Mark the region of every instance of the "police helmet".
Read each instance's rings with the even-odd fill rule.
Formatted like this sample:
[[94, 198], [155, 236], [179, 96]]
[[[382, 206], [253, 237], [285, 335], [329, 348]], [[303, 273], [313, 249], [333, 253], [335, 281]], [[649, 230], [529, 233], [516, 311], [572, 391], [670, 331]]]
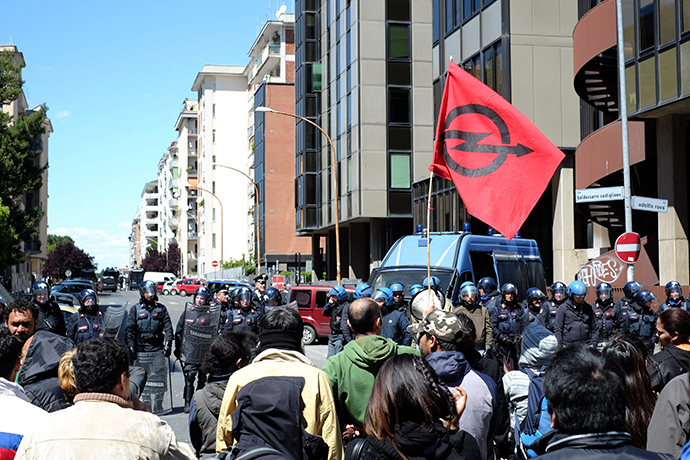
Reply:
[[640, 306], [644, 306], [650, 302], [657, 303], [658, 301], [652, 292], [648, 290], [644, 289], [640, 289], [634, 296], [634, 301]]
[[[82, 307], [94, 308], [98, 306], [98, 302], [96, 292], [92, 289], [87, 289], [89, 288], [83, 290], [79, 293], [78, 298]], [[87, 300], [91, 301], [88, 306], [86, 304]]]
[[439, 278], [435, 276], [431, 276], [431, 278], [428, 277], [424, 279], [423, 283], [423, 287], [425, 287], [436, 288], [436, 289], [440, 288], [440, 280]]
[[383, 300], [385, 306], [390, 306], [394, 305], [393, 292], [388, 288], [383, 287], [378, 289], [374, 295], [372, 300], [378, 301], [379, 299]]
[[354, 296], [355, 299], [364, 298], [369, 298], [371, 297], [373, 293], [371, 288], [368, 283], [362, 283], [357, 286], [355, 291]]
[[[207, 287], [203, 286], [197, 289], [194, 294], [194, 303], [198, 305], [208, 305], [212, 296], [210, 291]], [[199, 296], [202, 296], [201, 302], [197, 301]]]
[[551, 288], [551, 294], [553, 298], [554, 294], [559, 293], [565, 296], [566, 292], [566, 286], [563, 282], [557, 281], [552, 284], [550, 290]]
[[489, 277], [483, 277], [477, 284], [478, 288], [484, 289], [483, 290], [485, 294], [489, 293], [497, 290], [497, 283], [493, 278]]
[[410, 295], [413, 297], [419, 292], [425, 288], [421, 285], [419, 284], [415, 284], [410, 287]]
[[404, 292], [404, 285], [400, 283], [394, 283], [389, 286], [389, 289], [394, 293], [400, 292]]
[[545, 300], [546, 298], [545, 294], [539, 289], [535, 287], [532, 287], [526, 290], [526, 297], [529, 302], [531, 303], [538, 300], [541, 301]]
[[270, 287], [266, 289], [263, 295], [266, 306], [280, 306], [282, 303], [282, 297], [279, 290], [274, 287]]
[[626, 298], [631, 299], [635, 296], [635, 294], [644, 286], [636, 281], [632, 281], [627, 283], [623, 286], [623, 291]]
[[150, 280], [145, 280], [140, 284], [139, 289], [141, 299], [146, 299], [145, 296], [146, 294], [153, 295], [153, 300], [158, 301], [157, 291], [156, 286], [154, 282]]
[[679, 296], [675, 299], [682, 297], [682, 288], [680, 284], [676, 281], [671, 281], [666, 284], [665, 289], [666, 294], [667, 298], [671, 298], [670, 294], [674, 292], [675, 291], [677, 291], [678, 295]]
[[603, 283], [599, 283], [596, 287], [596, 293], [598, 298], [603, 300], [610, 299], [612, 291], [612, 287], [609, 283], [605, 282], [601, 282]]
[[587, 291], [587, 287], [583, 282], [579, 281], [572, 281], [568, 286], [567, 293], [570, 298], [575, 295], [582, 296], [586, 295]]
[[48, 301], [50, 295], [50, 291], [49, 286], [47, 282], [43, 280], [39, 280], [34, 283], [32, 289], [33, 295], [35, 300], [38, 302], [37, 295], [43, 294], [45, 297], [42, 303], [44, 303]]
[[506, 283], [501, 286], [501, 293], [504, 295], [508, 293], [513, 293], [516, 297], [517, 295], [517, 288], [514, 284], [510, 283]]
[[336, 296], [338, 301], [340, 302], [344, 301], [347, 297], [347, 292], [344, 287], [340, 285], [335, 285], [329, 292], [329, 297], [334, 296]]
[[252, 294], [252, 290], [247, 287], [241, 287], [240, 289], [239, 287], [239, 291], [237, 294], [237, 298], [242, 306], [243, 301], [244, 302], [249, 306], [251, 304]]
[[472, 297], [476, 299], [478, 294], [478, 290], [476, 286], [471, 282], [466, 282], [461, 286], [460, 293], [460, 297], [464, 300], [468, 300]]
[[237, 299], [240, 289], [239, 286], [230, 290], [229, 295], [231, 302], [232, 302], [239, 299]]

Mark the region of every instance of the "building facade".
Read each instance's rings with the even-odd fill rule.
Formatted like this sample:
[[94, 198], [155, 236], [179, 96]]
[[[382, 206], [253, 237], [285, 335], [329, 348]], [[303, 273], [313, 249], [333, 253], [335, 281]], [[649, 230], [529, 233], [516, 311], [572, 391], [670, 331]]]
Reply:
[[138, 218], [139, 216], [139, 265], [145, 257], [149, 248], [160, 250], [162, 241], [159, 230], [163, 221], [162, 217], [158, 184], [158, 180], [154, 180], [147, 183], [142, 190]]
[[[429, 45], [432, 41], [432, 3], [406, 0], [367, 1], [363, 0], [296, 0], [295, 5], [295, 52], [296, 56], [295, 111], [323, 127], [333, 141], [333, 153], [327, 140], [313, 126], [301, 121], [296, 124], [295, 219], [295, 234], [311, 236], [314, 271], [318, 277], [336, 278], [335, 218], [339, 221], [341, 274], [343, 278], [367, 279], [396, 239], [413, 231], [412, 184], [425, 178], [432, 156], [434, 127], [433, 118], [432, 53]], [[320, 264], [322, 247], [326, 249], [326, 264]]]

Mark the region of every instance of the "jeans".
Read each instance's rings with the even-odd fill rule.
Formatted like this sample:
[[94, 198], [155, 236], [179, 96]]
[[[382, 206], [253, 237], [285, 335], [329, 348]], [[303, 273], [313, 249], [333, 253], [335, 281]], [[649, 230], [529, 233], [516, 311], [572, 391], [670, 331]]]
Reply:
[[333, 336], [329, 336], [327, 358], [328, 358], [342, 351], [344, 346], [343, 342], [344, 340], [342, 335]]

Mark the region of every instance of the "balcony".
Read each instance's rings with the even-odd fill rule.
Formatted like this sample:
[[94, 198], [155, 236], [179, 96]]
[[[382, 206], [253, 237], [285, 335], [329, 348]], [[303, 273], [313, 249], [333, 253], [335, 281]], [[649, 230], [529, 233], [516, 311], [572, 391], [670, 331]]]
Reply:
[[197, 149], [192, 149], [190, 148], [187, 153], [189, 159], [189, 157], [191, 157], [195, 158], [198, 157], [198, 153]]
[[261, 55], [256, 60], [255, 64], [249, 72], [248, 80], [250, 85], [260, 83], [266, 75], [270, 75], [276, 67], [280, 64], [281, 56], [281, 42], [270, 42], [262, 51]]
[[188, 240], [197, 240], [198, 238], [198, 233], [195, 231], [188, 231]]
[[198, 170], [195, 168], [188, 168], [187, 171], [188, 177], [192, 177], [194, 178], [198, 177]]
[[189, 252], [187, 255], [187, 259], [188, 261], [192, 260], [196, 260], [198, 259], [198, 255], [195, 253]]

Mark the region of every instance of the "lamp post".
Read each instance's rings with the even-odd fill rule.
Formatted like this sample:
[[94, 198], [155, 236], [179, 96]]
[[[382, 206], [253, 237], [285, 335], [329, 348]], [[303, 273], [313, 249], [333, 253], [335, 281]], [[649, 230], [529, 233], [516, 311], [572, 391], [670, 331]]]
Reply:
[[299, 119], [316, 127], [328, 140], [332, 154], [332, 160], [333, 166], [332, 177], [334, 190], [335, 214], [335, 221], [336, 255], [336, 272], [337, 284], [341, 284], [340, 244], [339, 239], [339, 207], [338, 202], [339, 198], [337, 180], [337, 161], [336, 152], [333, 146], [331, 138], [328, 135], [318, 124], [306, 118], [292, 113], [274, 110], [268, 107], [259, 107], [255, 108], [255, 112], [265, 112], [288, 116]]
[[[184, 187], [188, 188], [200, 190], [210, 194], [217, 199], [220, 206], [221, 215], [220, 217], [221, 223], [220, 228], [221, 232], [221, 236], [220, 249], [221, 254], [220, 261], [221, 272], [222, 274], [223, 266], [223, 208], [221, 200], [219, 199], [217, 195], [210, 191], [200, 187], [187, 183]], [[197, 230], [198, 232], [198, 227]]]
[[251, 183], [254, 187], [255, 191], [255, 221], [256, 233], [255, 237], [256, 241], [256, 257], [257, 275], [261, 275], [260, 262], [260, 230], [259, 207], [259, 193], [258, 186], [250, 176], [242, 171], [233, 167], [216, 163], [213, 163], [213, 167], [214, 166], [225, 168], [239, 173], [246, 177]]

